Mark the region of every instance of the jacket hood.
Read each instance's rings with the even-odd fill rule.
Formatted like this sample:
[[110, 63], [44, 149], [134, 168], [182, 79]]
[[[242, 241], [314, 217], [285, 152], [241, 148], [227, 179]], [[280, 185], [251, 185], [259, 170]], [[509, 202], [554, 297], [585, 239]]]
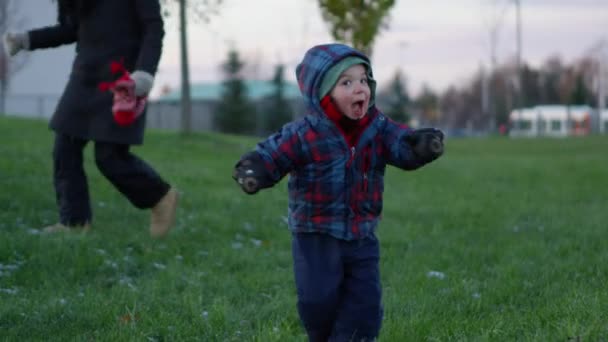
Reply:
[[307, 51], [303, 59], [296, 69], [296, 76], [300, 90], [304, 98], [307, 105], [318, 112], [322, 112], [320, 104], [320, 91], [324, 76], [331, 68], [345, 58], [351, 56], [358, 57], [364, 60], [368, 64], [367, 69], [371, 93], [370, 104], [371, 109], [374, 103], [376, 83], [374, 79], [369, 58], [361, 52], [347, 45], [334, 43], [335, 44], [326, 44], [314, 46]]

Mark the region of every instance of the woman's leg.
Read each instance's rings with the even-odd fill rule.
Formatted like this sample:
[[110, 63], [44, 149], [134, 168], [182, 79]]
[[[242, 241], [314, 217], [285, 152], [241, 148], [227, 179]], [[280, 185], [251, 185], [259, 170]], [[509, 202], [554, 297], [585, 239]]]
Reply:
[[57, 203], [59, 208], [60, 223], [65, 226], [72, 227], [88, 225], [92, 220], [92, 216], [87, 179], [83, 166], [83, 150], [88, 141], [81, 139], [72, 137], [60, 133], [56, 133], [53, 151], [53, 177]]
[[128, 145], [99, 142], [95, 142], [95, 158], [96, 164], [104, 176], [136, 207], [142, 209], [151, 209], [150, 228], [150, 235], [156, 238], [165, 236], [173, 226], [177, 206], [178, 192], [162, 179], [153, 168], [130, 152]]
[[163, 197], [169, 191], [170, 187], [156, 172], [153, 168], [130, 152], [129, 145], [101, 142], [95, 142], [95, 162], [100, 171], [114, 186], [119, 191], [136, 207], [142, 209], [148, 209], [154, 207]]

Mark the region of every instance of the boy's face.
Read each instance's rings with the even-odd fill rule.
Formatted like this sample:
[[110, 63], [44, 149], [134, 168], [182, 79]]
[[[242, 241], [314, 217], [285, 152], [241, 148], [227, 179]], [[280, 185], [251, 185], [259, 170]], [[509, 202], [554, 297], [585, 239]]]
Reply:
[[371, 93], [368, 81], [366, 68], [361, 63], [350, 67], [341, 74], [336, 84], [330, 93], [330, 95], [341, 112], [350, 119], [357, 120], [362, 118], [366, 115], [369, 104]]

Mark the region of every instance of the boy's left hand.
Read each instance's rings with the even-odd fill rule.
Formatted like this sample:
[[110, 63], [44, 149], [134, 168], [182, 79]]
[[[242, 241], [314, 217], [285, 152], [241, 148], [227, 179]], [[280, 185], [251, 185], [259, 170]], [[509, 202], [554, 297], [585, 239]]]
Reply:
[[442, 155], [444, 151], [444, 144], [443, 146], [444, 135], [441, 130], [433, 128], [423, 128], [412, 131], [406, 138], [406, 140], [413, 150], [415, 154], [419, 157], [426, 163], [433, 161]]

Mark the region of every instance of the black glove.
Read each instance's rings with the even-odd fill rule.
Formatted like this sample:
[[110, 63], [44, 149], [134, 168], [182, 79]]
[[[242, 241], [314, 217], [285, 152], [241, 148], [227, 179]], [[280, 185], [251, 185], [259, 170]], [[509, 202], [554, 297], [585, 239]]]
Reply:
[[241, 187], [246, 194], [256, 194], [260, 189], [272, 187], [274, 184], [264, 165], [264, 161], [258, 153], [254, 152], [249, 152], [243, 156], [239, 162], [235, 166], [232, 177]]
[[444, 151], [444, 147], [443, 143], [444, 135], [442, 131], [434, 128], [425, 128], [412, 131], [405, 139], [407, 143], [411, 146], [415, 154], [426, 163], [433, 161], [442, 155]]

